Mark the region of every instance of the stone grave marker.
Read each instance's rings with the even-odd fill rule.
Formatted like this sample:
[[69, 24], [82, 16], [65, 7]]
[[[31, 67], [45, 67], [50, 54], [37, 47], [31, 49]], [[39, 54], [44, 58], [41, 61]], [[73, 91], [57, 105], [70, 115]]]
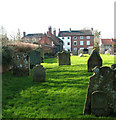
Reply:
[[88, 72], [92, 72], [92, 69], [97, 66], [99, 67], [102, 66], [102, 60], [99, 53], [97, 49], [94, 49], [91, 54], [87, 62], [87, 70]]
[[62, 65], [71, 65], [70, 54], [70, 52], [64, 51], [60, 52], [59, 51], [58, 56], [59, 66]]
[[33, 82], [44, 82], [46, 78], [46, 69], [41, 65], [36, 65], [33, 69]]
[[33, 50], [29, 52], [30, 60], [30, 67], [32, 68], [36, 65], [41, 63], [41, 57], [40, 50], [39, 52], [36, 48], [35, 50]]
[[107, 102], [108, 99], [106, 94], [102, 91], [96, 91], [92, 93], [91, 98], [91, 114], [95, 115], [96, 116], [104, 116], [102, 115], [107, 116], [108, 115], [110, 111], [108, 111], [108, 100]]
[[[97, 67], [94, 69], [94, 73], [93, 76], [90, 77], [90, 81], [89, 82], [87, 95], [85, 103], [84, 112], [84, 114], [91, 114], [92, 110], [91, 112], [91, 104], [95, 104], [97, 102], [93, 101], [91, 101], [91, 97], [93, 92], [97, 91], [101, 91], [105, 93], [103, 99], [108, 98], [106, 99], [107, 103], [107, 107], [106, 107], [104, 112], [102, 114], [102, 116], [104, 116], [108, 115], [112, 113], [114, 109], [114, 93], [115, 95], [114, 80], [115, 80], [114, 75], [115, 74], [113, 69], [109, 68], [111, 67], [103, 66], [105, 67]], [[100, 96], [104, 93], [100, 93], [98, 95]], [[96, 114], [101, 116], [101, 114], [96, 113]], [[94, 94], [93, 96], [93, 100], [94, 100]], [[101, 109], [100, 107], [99, 107], [98, 105], [99, 109]], [[93, 108], [95, 108], [94, 106]], [[100, 110], [102, 111], [104, 110]]]
[[14, 55], [13, 58], [13, 75], [18, 76], [28, 76], [30, 72], [30, 60], [29, 56], [25, 53], [18, 53]]
[[115, 78], [114, 83], [114, 88], [115, 92], [114, 97], [115, 103], [116, 105], [116, 64], [112, 64], [111, 67], [111, 69], [114, 69], [114, 80]]
[[79, 49], [78, 51], [78, 55], [82, 53], [83, 55], [83, 49]]

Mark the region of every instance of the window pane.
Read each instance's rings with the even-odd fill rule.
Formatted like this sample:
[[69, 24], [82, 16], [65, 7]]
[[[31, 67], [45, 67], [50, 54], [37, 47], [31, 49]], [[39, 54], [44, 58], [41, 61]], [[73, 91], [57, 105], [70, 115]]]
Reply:
[[80, 45], [83, 45], [83, 41], [80, 41]]
[[80, 36], [80, 39], [83, 39], [83, 36]]
[[86, 39], [90, 39], [90, 36], [86, 36]]
[[77, 45], [77, 41], [74, 41], [73, 45], [74, 44], [75, 47]]
[[90, 45], [90, 41], [87, 41], [87, 45]]

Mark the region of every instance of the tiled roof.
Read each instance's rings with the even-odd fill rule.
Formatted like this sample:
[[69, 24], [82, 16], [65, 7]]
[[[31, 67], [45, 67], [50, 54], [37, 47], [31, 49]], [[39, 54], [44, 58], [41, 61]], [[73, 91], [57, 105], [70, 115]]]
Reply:
[[102, 44], [105, 45], [113, 45], [114, 43], [115, 42], [111, 39], [101, 39]]
[[[38, 38], [36, 37], [41, 38], [43, 37], [43, 33], [35, 33], [33, 34], [28, 34], [24, 36], [27, 38], [34, 38], [32, 37]], [[23, 36], [23, 38], [24, 38], [24, 37]]]
[[58, 35], [60, 37], [65, 36], [69, 36], [82, 35], [93, 35], [91, 30], [72, 30], [70, 31], [60, 31]]

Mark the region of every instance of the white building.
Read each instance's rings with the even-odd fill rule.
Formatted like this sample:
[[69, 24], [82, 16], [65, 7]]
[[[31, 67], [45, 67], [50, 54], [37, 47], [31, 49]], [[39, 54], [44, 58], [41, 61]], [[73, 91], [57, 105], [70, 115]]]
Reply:
[[69, 36], [65, 36], [67, 37], [59, 37], [64, 43], [63, 48], [64, 50], [72, 52], [71, 51], [71, 37]]

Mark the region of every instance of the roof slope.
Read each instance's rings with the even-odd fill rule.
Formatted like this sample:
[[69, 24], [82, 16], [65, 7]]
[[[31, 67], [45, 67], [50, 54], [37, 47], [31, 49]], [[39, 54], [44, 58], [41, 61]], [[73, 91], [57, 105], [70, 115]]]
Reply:
[[101, 39], [102, 44], [105, 45], [113, 45], [114, 43], [115, 42], [111, 39]]
[[81, 35], [93, 35], [91, 30], [72, 30], [70, 31], [60, 31], [58, 35], [60, 37], [64, 36], [68, 36]]

